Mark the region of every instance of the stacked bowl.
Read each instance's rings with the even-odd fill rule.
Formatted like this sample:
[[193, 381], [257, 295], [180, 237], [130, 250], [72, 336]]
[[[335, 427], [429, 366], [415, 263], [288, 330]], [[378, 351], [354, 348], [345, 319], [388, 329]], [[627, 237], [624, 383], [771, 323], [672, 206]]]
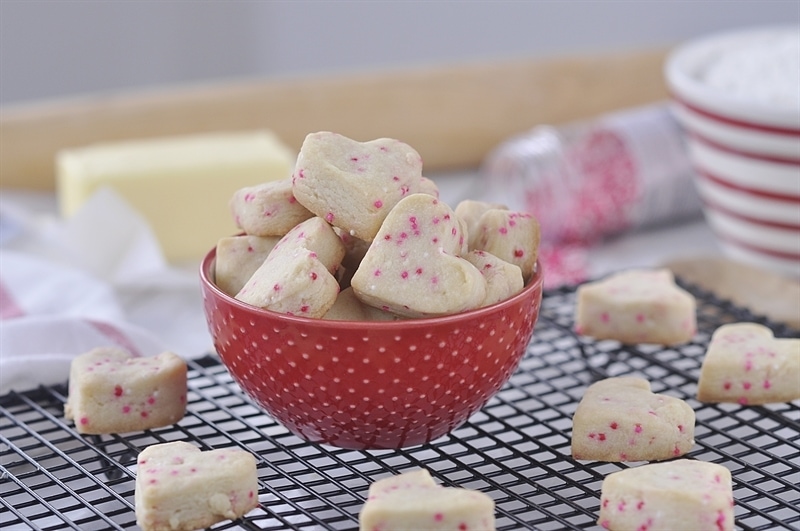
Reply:
[[675, 115], [685, 129], [689, 153], [697, 173], [696, 184], [704, 205], [704, 214], [724, 251], [733, 258], [795, 277], [800, 278], [800, 26], [782, 26], [757, 28], [727, 32], [687, 42], [672, 51], [665, 66], [665, 76], [673, 98]]

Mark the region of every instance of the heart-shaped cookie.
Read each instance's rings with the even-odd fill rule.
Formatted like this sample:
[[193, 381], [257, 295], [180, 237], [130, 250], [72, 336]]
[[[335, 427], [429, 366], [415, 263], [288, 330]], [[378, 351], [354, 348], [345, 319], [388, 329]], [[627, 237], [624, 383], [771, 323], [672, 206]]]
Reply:
[[661, 463], [649, 463], [615, 472], [606, 476], [602, 483], [600, 510], [597, 523], [604, 529], [621, 530], [699, 530], [732, 531], [735, 527], [731, 473], [727, 468], [719, 464], [687, 459], [679, 459]]
[[409, 317], [422, 317], [453, 314], [478, 307], [485, 298], [486, 282], [480, 272], [470, 263], [459, 256], [464, 248], [466, 239], [462, 224], [449, 206], [434, 197], [424, 194], [412, 194], [399, 202], [390, 212], [351, 280], [351, 285], [359, 299], [372, 306]]
[[264, 261], [237, 294], [235, 298], [249, 304], [277, 312], [313, 318], [321, 317], [333, 306], [340, 287], [332, 273], [339, 265], [345, 253], [344, 245], [331, 226], [316, 216], [299, 224], [278, 241]]
[[675, 397], [652, 392], [648, 381], [635, 377], [614, 377], [596, 382], [588, 387], [573, 416], [572, 444], [572, 454], [575, 459], [594, 460], [610, 462], [663, 460], [678, 457], [688, 452], [693, 445], [695, 414], [692, 408], [684, 401]]
[[336, 227], [358, 238], [369, 241], [374, 238], [387, 214], [401, 199], [412, 193], [431, 190], [430, 184], [423, 182], [421, 157], [413, 148], [395, 139], [382, 138], [366, 142], [359, 142], [339, 134], [328, 132], [319, 132], [307, 135], [300, 149], [292, 178], [294, 195], [301, 204]]
[[775, 338], [772, 330], [758, 323], [734, 323], [721, 326], [713, 334], [704, 358], [698, 383], [697, 399], [704, 402], [729, 402], [750, 405], [785, 402], [800, 399], [800, 339]]
[[64, 407], [65, 418], [74, 419], [76, 430], [80, 433], [94, 434], [123, 433], [170, 425], [183, 418], [185, 413], [187, 385], [187, 367], [185, 361], [172, 352], [164, 352], [156, 356], [136, 357], [119, 348], [99, 347], [76, 357], [71, 361], [68, 399]]
[[671, 271], [667, 269], [630, 269], [612, 274], [603, 279], [583, 284], [578, 287], [575, 314], [575, 330], [578, 334], [590, 336], [596, 339], [613, 339], [627, 344], [648, 343], [668, 345], [684, 343], [692, 338], [696, 330], [696, 302], [691, 294], [677, 285]]
[[470, 241], [474, 244], [474, 249], [483, 250], [492, 254], [505, 261], [520, 267], [524, 280], [529, 279], [533, 274], [538, 256], [541, 234], [538, 220], [529, 213], [508, 211], [503, 209], [488, 209], [480, 217], [474, 229], [476, 234], [470, 236]]
[[376, 481], [370, 487], [367, 501], [360, 513], [359, 518], [360, 529], [369, 531], [378, 530], [406, 529], [447, 531], [451, 530], [494, 531], [495, 527], [494, 508], [495, 504], [492, 498], [481, 492], [463, 488], [445, 487], [437, 485], [427, 470], [421, 469]]
[[137, 523], [143, 530], [180, 529], [184, 530], [205, 528], [226, 519], [236, 519], [258, 506], [258, 485], [256, 460], [252, 454], [238, 449], [220, 449], [203, 451], [191, 444], [180, 441], [147, 446], [138, 456], [135, 492], [135, 504]]
[[235, 224], [247, 234], [258, 236], [283, 236], [298, 224], [314, 215], [294, 198], [292, 180], [288, 178], [278, 181], [272, 181], [237, 190], [230, 199], [229, 205]]

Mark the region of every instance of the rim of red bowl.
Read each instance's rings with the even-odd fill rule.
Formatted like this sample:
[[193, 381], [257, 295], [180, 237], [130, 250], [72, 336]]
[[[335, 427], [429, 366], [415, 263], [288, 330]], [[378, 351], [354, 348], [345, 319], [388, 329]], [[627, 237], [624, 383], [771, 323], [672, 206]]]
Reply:
[[782, 135], [800, 136], [800, 108], [775, 106], [735, 97], [713, 88], [697, 80], [693, 75], [693, 69], [726, 44], [742, 42], [764, 35], [785, 32], [796, 33], [799, 26], [791, 24], [779, 24], [754, 27], [720, 32], [688, 41], [676, 47], [668, 56], [664, 66], [664, 71], [671, 97], [678, 102], [699, 113], [728, 125]]
[[216, 255], [216, 246], [206, 254], [200, 265], [200, 273], [201, 283], [206, 286], [219, 297], [225, 299], [242, 310], [255, 314], [266, 314], [269, 318], [278, 319], [290, 323], [309, 325], [322, 328], [349, 329], [404, 329], [434, 325], [455, 324], [490, 314], [509, 306], [514, 306], [521, 300], [529, 297], [531, 292], [543, 289], [544, 272], [541, 263], [537, 260], [534, 274], [529, 280], [522, 291], [511, 297], [495, 304], [472, 310], [445, 316], [418, 318], [410, 318], [393, 321], [367, 321], [337, 320], [305, 317], [280, 313], [250, 305], [240, 301], [220, 290], [212, 279], [212, 268]]

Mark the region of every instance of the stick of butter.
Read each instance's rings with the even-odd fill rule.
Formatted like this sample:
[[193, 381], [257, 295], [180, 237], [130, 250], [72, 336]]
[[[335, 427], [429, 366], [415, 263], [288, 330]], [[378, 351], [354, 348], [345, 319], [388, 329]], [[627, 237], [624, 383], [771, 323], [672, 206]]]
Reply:
[[238, 232], [228, 206], [230, 198], [240, 188], [290, 177], [297, 156], [270, 131], [254, 131], [189, 135], [98, 144], [60, 151], [56, 156], [57, 192], [60, 212], [68, 218], [100, 187], [111, 186], [148, 220], [161, 245], [167, 259], [174, 262], [201, 258], [221, 238]]

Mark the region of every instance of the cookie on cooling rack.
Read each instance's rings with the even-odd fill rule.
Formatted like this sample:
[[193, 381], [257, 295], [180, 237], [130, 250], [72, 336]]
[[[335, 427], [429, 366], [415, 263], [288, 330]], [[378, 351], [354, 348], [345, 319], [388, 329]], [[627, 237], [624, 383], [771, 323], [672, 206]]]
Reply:
[[650, 343], [668, 345], [680, 344], [691, 340], [696, 331], [696, 300], [690, 293], [676, 285], [673, 274], [667, 269], [632, 269], [613, 274], [604, 279], [584, 284], [578, 287], [576, 295], [575, 328], [576, 333], [599, 339], [613, 339], [625, 344]]
[[148, 446], [138, 456], [135, 489], [135, 508], [137, 524], [145, 531], [188, 531], [205, 528], [223, 520], [239, 518], [258, 506], [258, 488], [256, 460], [252, 454], [239, 449], [220, 449], [204, 451], [187, 442], [178, 441]]
[[123, 433], [170, 425], [180, 420], [185, 415], [187, 387], [187, 366], [185, 361], [171, 351], [148, 357], [135, 357], [123, 349], [103, 347], [82, 354], [73, 359], [71, 363], [67, 401], [64, 410], [66, 420], [74, 420], [78, 433], [91, 434]]
[[450, 488], [437, 485], [427, 470], [422, 469], [381, 479], [370, 485], [367, 501], [359, 515], [360, 531], [380, 530], [384, 531], [420, 529], [442, 531], [468, 530], [473, 531], [495, 531], [495, 519], [494, 514], [495, 504], [492, 498], [482, 492], [461, 488]]
[[652, 393], [649, 381], [636, 377], [616, 377], [602, 380], [590, 385], [579, 403], [574, 414], [571, 445], [573, 457], [577, 459], [613, 462], [665, 460], [681, 456], [688, 452], [694, 443], [695, 412], [686, 402], [676, 397]]
[[755, 323], [734, 323], [720, 326], [713, 334], [703, 361], [698, 383], [697, 398], [703, 402], [728, 402], [750, 405], [785, 402], [800, 398], [800, 339], [775, 338], [772, 331], [765, 326]]
[[699, 530], [729, 531], [734, 529], [734, 503], [730, 471], [722, 465], [685, 459], [648, 464], [609, 474], [603, 481], [601, 489], [601, 505], [597, 523], [605, 529], [616, 530], [643, 530], [654, 531]]

